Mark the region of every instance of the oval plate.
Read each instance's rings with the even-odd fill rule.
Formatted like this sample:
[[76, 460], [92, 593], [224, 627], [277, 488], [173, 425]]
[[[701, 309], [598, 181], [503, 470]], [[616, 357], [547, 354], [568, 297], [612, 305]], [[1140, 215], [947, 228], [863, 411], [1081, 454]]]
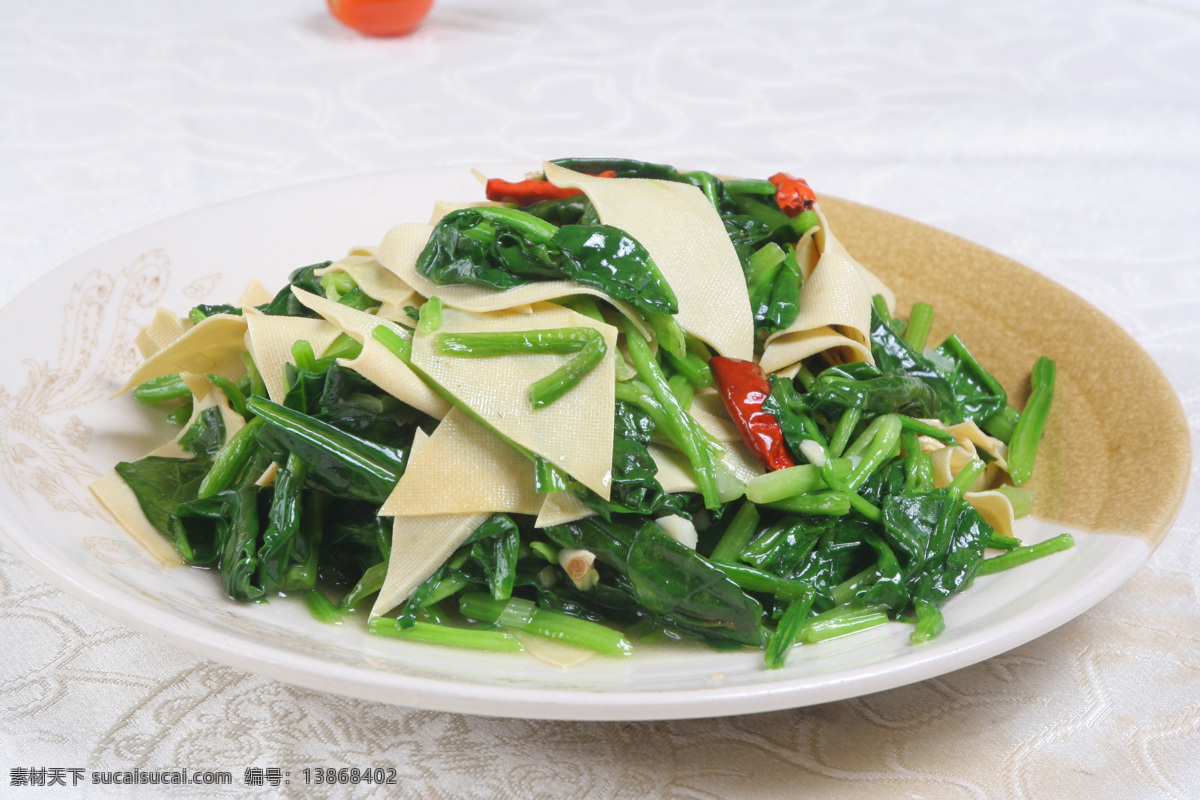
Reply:
[[[759, 652], [718, 653], [692, 645], [644, 646], [629, 660], [594, 659], [567, 671], [531, 658], [481, 654], [369, 637], [361, 615], [335, 627], [316, 622], [300, 602], [240, 604], [227, 599], [207, 569], [163, 567], [114, 525], [86, 488], [119, 461], [138, 458], [174, 435], [158, 415], [127, 396], [109, 399], [139, 360], [133, 340], [158, 305], [180, 312], [198, 303], [236, 300], [252, 277], [274, 288], [297, 266], [341, 257], [351, 246], [376, 243], [394, 223], [427, 219], [434, 200], [479, 199], [480, 186], [467, 168], [441, 168], [344, 179], [275, 191], [189, 213], [125, 235], [64, 264], [23, 292], [0, 313], [0, 338], [23, 345], [1, 352], [0, 527], [11, 547], [47, 579], [90, 606], [133, 628], [214, 661], [313, 689], [415, 707], [487, 715], [557, 719], [670, 719], [742, 714], [827, 702], [892, 688], [955, 670], [1016, 647], [1074, 618], [1112, 592], [1141, 566], [1166, 534], [1182, 502], [1189, 472], [1190, 446], [1181, 404], [1147, 354], [1112, 322], [1075, 295], [1015, 262], [926, 226], [834, 198], [822, 200], [836, 233], [853, 253], [895, 289], [904, 313], [914, 300], [930, 301], [937, 310], [934, 338], [956, 331], [1022, 405], [1031, 365], [1040, 353], [1058, 361], [1055, 407], [1038, 459], [1036, 518], [1022, 521], [1018, 535], [1033, 542], [1066, 530], [1076, 534], [1076, 548], [1015, 570], [985, 577], [945, 606], [946, 633], [919, 648], [908, 643], [908, 626], [899, 623], [794, 651], [785, 669], [765, 671]], [[500, 164], [488, 173], [520, 176], [527, 167]]]

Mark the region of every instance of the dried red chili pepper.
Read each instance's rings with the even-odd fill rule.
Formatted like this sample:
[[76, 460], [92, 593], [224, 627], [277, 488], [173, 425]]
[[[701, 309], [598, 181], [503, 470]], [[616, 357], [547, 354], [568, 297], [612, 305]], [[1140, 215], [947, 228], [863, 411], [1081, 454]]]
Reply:
[[581, 190], [570, 188], [561, 188], [545, 180], [539, 179], [530, 179], [517, 182], [511, 182], [498, 178], [491, 178], [486, 183], [486, 197], [492, 201], [513, 203], [520, 206], [524, 206], [543, 201], [561, 199], [581, 194]]
[[784, 435], [776, 417], [762, 409], [763, 403], [770, 394], [770, 385], [764, 371], [754, 362], [719, 356], [708, 361], [721, 398], [745, 445], [760, 463], [768, 469], [773, 470], [794, 466], [794, 462], [787, 449]]
[[[581, 194], [581, 190], [572, 188], [561, 188], [543, 179], [529, 179], [517, 182], [511, 182], [497, 178], [487, 180], [486, 189], [487, 200], [512, 203], [521, 207], [548, 200], [557, 200]], [[616, 177], [615, 171], [608, 170], [599, 174], [598, 177]]]
[[804, 179], [795, 178], [783, 172], [779, 172], [768, 179], [776, 188], [776, 200], [781, 210], [791, 217], [797, 216], [801, 213], [812, 208], [816, 201], [816, 195]]

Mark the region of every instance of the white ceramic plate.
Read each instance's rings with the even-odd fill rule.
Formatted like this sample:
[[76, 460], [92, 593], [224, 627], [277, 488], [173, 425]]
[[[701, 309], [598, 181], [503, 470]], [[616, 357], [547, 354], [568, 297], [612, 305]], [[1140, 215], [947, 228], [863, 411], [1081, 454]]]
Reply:
[[[1076, 533], [1076, 548], [1013, 571], [980, 578], [970, 590], [946, 604], [946, 633], [919, 648], [908, 643], [909, 626], [894, 623], [856, 636], [796, 649], [783, 670], [766, 671], [758, 652], [716, 654], [697, 645], [642, 647], [631, 660], [595, 659], [566, 672], [526, 656], [486, 655], [368, 637], [363, 616], [334, 627], [315, 622], [301, 603], [240, 604], [225, 598], [213, 573], [199, 568], [163, 568], [129, 539], [92, 498], [87, 486], [119, 461], [138, 458], [173, 435], [157, 415], [128, 396], [109, 399], [138, 361], [132, 338], [159, 305], [182, 312], [196, 303], [235, 300], [252, 277], [277, 287], [295, 267], [341, 256], [352, 245], [373, 244], [396, 222], [427, 219], [433, 199], [478, 199], [481, 189], [467, 169], [433, 169], [347, 179], [281, 190], [211, 207], [135, 231], [66, 263], [22, 293], [0, 313], [0, 337], [11, 344], [0, 353], [0, 528], [11, 546], [44, 577], [90, 606], [133, 628], [208, 659], [313, 689], [416, 707], [487, 715], [572, 719], [667, 719], [749, 713], [826, 702], [892, 688], [955, 670], [1018, 646], [1070, 620], [1112, 592], [1146, 561], [1157, 537]], [[1069, 528], [1027, 520], [1019, 533], [1031, 542]], [[519, 175], [527, 168], [508, 165], [491, 174]], [[1181, 496], [1163, 498], [1177, 508]]]

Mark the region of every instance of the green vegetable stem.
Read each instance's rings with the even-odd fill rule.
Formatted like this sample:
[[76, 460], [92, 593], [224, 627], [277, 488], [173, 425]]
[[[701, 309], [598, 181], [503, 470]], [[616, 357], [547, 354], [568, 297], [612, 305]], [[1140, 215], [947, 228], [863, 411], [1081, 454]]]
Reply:
[[977, 575], [983, 575], [990, 574], [1012, 568], [1049, 555], [1067, 550], [1074, 546], [1074, 539], [1069, 533], [1060, 535], [1036, 544], [1017, 548], [1000, 555], [983, 561], [979, 568]]
[[345, 468], [352, 477], [345, 488], [353, 494], [380, 503], [389, 495], [403, 472], [404, 464], [385, 448], [372, 442], [357, 437], [310, 416], [260, 397], [251, 397], [247, 402], [247, 408], [259, 417], [246, 427], [269, 425], [284, 442], [286, 447], [309, 463], [330, 459]]
[[191, 396], [191, 390], [182, 379], [178, 373], [171, 373], [144, 382], [136, 387], [133, 392], [136, 399], [149, 403], [156, 403]]
[[434, 351], [440, 355], [473, 358], [503, 356], [517, 354], [570, 354], [579, 352], [602, 335], [594, 327], [575, 327], [543, 330], [486, 332], [482, 333], [439, 333], [434, 340]]
[[1031, 477], [1037, 450], [1047, 420], [1055, 386], [1055, 362], [1043, 356], [1038, 359], [1034, 366], [1031, 379], [1032, 390], [1025, 408], [1015, 426], [1009, 448], [1008, 471], [1015, 485], [1020, 486]]
[[790, 651], [802, 634], [814, 599], [814, 594], [810, 589], [791, 600], [770, 639], [766, 648], [765, 662], [768, 669], [777, 669], [783, 666]]
[[556, 401], [573, 388], [592, 370], [603, 360], [607, 352], [607, 344], [601, 334], [597, 334], [584, 346], [577, 356], [558, 368], [548, 375], [534, 382], [529, 388], [528, 395], [531, 405], [536, 409], [545, 407]]
[[904, 337], [905, 341], [917, 352], [921, 352], [925, 346], [932, 324], [934, 308], [925, 302], [918, 302], [913, 305]]
[[810, 619], [804, 624], [797, 638], [806, 643], [814, 643], [883, 625], [888, 622], [888, 616], [884, 611], [876, 607], [856, 608], [852, 606], [840, 606]]
[[369, 629], [372, 634], [401, 640], [459, 648], [505, 653], [524, 652], [524, 647], [518, 639], [510, 633], [496, 630], [462, 628], [429, 622], [415, 622], [407, 628], [398, 627], [392, 619], [385, 617], [375, 617], [370, 620]]
[[257, 446], [256, 436], [264, 421], [260, 419], [253, 419], [226, 442], [214, 459], [212, 467], [199, 486], [198, 497], [203, 498], [209, 497], [233, 486], [250, 462]]
[[649, 388], [654, 398], [665, 412], [661, 423], [672, 439], [680, 446], [692, 467], [706, 507], [711, 509], [720, 508], [721, 502], [711, 452], [702, 443], [702, 435], [698, 431], [699, 426], [681, 405], [670, 389], [667, 379], [650, 350], [649, 345], [638, 330], [626, 318], [622, 320], [628, 351], [640, 378]]
[[738, 510], [718, 541], [711, 554], [711, 561], [730, 562], [736, 559], [753, 537], [756, 532], [760, 517], [754, 502], [748, 500], [740, 505]]
[[475, 593], [465, 593], [460, 600], [460, 611], [465, 617], [522, 631], [580, 647], [605, 655], [618, 657], [632, 655], [633, 649], [627, 639], [617, 631], [587, 620], [539, 608], [533, 602], [515, 598], [505, 601]]

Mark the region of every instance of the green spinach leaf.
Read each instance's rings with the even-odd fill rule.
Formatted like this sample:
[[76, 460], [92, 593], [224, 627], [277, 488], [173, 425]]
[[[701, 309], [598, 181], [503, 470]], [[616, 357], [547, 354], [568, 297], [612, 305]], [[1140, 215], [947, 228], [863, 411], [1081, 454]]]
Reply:
[[328, 261], [300, 268], [293, 272], [289, 278], [289, 283], [280, 290], [271, 301], [258, 307], [264, 314], [280, 316], [294, 316], [316, 318], [317, 314], [299, 301], [292, 292], [293, 286], [324, 298], [325, 293], [315, 272], [328, 266], [333, 262]]
[[213, 460], [205, 455], [189, 459], [148, 456], [135, 462], [119, 462], [114, 469], [131, 489], [150, 524], [172, 543], [175, 548], [188, 562], [207, 565], [216, 559], [217, 554], [214, 548], [194, 548], [188, 539], [186, 532], [178, 522], [177, 513], [180, 505], [196, 498], [200, 484], [211, 468]]

